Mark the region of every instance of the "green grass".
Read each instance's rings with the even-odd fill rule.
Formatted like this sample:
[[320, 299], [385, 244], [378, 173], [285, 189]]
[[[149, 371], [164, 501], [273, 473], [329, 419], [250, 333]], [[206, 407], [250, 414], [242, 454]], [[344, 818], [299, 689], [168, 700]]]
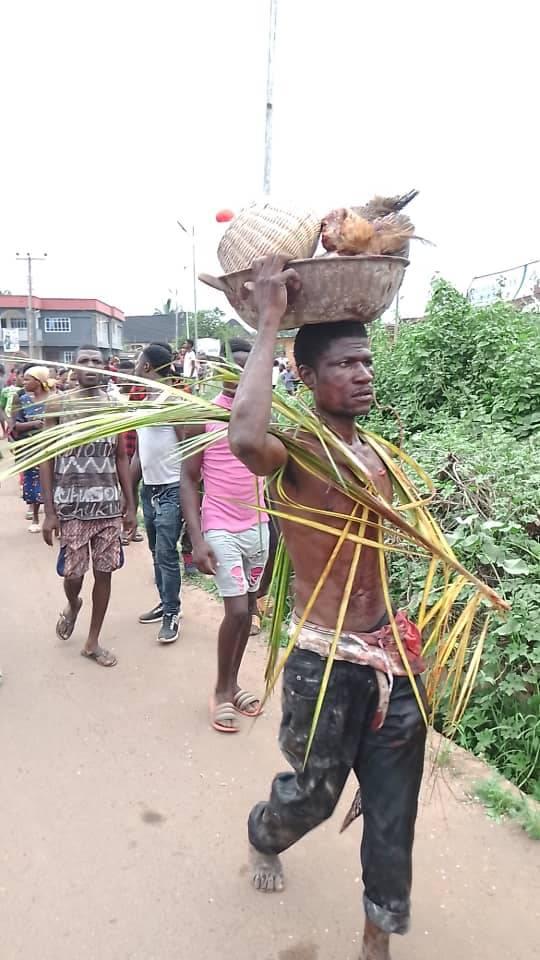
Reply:
[[433, 763], [440, 769], [448, 768], [450, 766], [452, 759], [452, 749], [449, 743], [441, 743], [434, 757]]
[[496, 820], [507, 818], [518, 824], [527, 834], [531, 839], [540, 841], [540, 810], [534, 805], [521, 796], [509, 791], [503, 782], [496, 778], [485, 781], [478, 781], [473, 785], [474, 796], [480, 800], [485, 807], [489, 816]]
[[212, 596], [215, 600], [222, 601], [213, 577], [198, 573], [192, 574], [188, 576], [183, 572], [183, 582], [188, 585], [192, 585], [197, 587]]

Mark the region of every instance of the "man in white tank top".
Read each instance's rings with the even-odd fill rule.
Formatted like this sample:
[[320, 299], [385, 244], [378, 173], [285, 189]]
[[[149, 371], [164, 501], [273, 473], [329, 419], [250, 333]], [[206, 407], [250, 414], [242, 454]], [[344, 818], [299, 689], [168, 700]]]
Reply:
[[[180, 502], [180, 462], [177, 445], [181, 437], [180, 427], [165, 425], [137, 428], [138, 447], [131, 464], [131, 475], [135, 490], [142, 479], [141, 499], [147, 536], [154, 563], [155, 581], [160, 601], [149, 611], [138, 616], [142, 624], [161, 622], [157, 641], [164, 644], [174, 642], [179, 634], [181, 574], [178, 546], [182, 523], [182, 514]], [[166, 392], [160, 389], [160, 383], [171, 374], [172, 352], [168, 344], [151, 343], [142, 351], [135, 369], [135, 375], [154, 381], [156, 385], [153, 400], [161, 398], [166, 402]]]

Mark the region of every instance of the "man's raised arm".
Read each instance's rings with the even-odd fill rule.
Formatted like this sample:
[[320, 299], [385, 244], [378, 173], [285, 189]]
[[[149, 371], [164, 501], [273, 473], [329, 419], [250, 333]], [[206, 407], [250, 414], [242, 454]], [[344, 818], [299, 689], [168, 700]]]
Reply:
[[299, 280], [294, 269], [282, 269], [288, 259], [282, 256], [272, 256], [253, 263], [252, 272], [254, 282], [250, 284], [251, 294], [258, 313], [258, 331], [255, 344], [250, 353], [238, 387], [231, 413], [229, 432], [229, 442], [232, 452], [257, 476], [269, 475], [287, 462], [287, 452], [281, 441], [267, 433], [271, 415], [272, 393], [272, 371], [276, 340], [281, 320], [287, 308], [287, 283], [293, 289], [298, 288]]

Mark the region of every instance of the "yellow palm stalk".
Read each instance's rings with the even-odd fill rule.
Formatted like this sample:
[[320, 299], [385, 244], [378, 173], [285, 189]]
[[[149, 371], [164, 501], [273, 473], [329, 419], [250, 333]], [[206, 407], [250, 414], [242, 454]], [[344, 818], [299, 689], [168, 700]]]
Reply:
[[[431, 660], [427, 686], [432, 711], [449, 693], [450, 723], [455, 724], [465, 709], [477, 675], [488, 626], [487, 618], [478, 636], [475, 625], [481, 605], [487, 603], [493, 610], [506, 611], [507, 604], [491, 587], [461, 565], [427, 507], [434, 494], [434, 485], [424, 471], [403, 451], [369, 431], [357, 428], [362, 441], [371, 447], [387, 467], [397, 501], [396, 507], [382, 497], [349, 447], [302, 403], [291, 401], [276, 392], [272, 401], [274, 420], [268, 429], [283, 442], [292, 461], [305, 471], [351, 498], [351, 514], [325, 512], [308, 508], [286, 497], [282, 472], [271, 480], [276, 493], [268, 512], [325, 533], [336, 539], [300, 620], [292, 632], [285, 651], [279, 656], [291, 563], [281, 542], [274, 577], [280, 600], [275, 603], [266, 675], [268, 696], [345, 542], [354, 546], [351, 564], [341, 599], [333, 642], [318, 698], [309, 742], [311, 746], [322, 706], [339, 634], [345, 619], [354, 579], [364, 545], [378, 551], [380, 575], [391, 629], [426, 723], [427, 715], [405, 654], [393, 613], [385, 556], [395, 554], [426, 558], [427, 570], [418, 619], [424, 634], [424, 652]], [[186, 439], [177, 450], [183, 460], [226, 436], [229, 412], [204, 399], [163, 384], [167, 402], [131, 401], [124, 406], [98, 404], [75, 398], [65, 404], [71, 419], [16, 443], [17, 463], [6, 462], [0, 480], [54, 457], [75, 446], [143, 426], [170, 424], [190, 426], [219, 421], [224, 427]], [[238, 379], [239, 373], [223, 363], [216, 367], [207, 383]], [[435, 584], [442, 592], [435, 602], [429, 603]], [[410, 477], [411, 472], [427, 492], [423, 494]], [[467, 595], [463, 611], [456, 608], [466, 591]], [[374, 540], [366, 535], [367, 527], [377, 532]], [[155, 387], [128, 374], [126, 379]], [[320, 446], [320, 452], [313, 451], [313, 439]], [[338, 463], [343, 463], [347, 471], [340, 470]]]

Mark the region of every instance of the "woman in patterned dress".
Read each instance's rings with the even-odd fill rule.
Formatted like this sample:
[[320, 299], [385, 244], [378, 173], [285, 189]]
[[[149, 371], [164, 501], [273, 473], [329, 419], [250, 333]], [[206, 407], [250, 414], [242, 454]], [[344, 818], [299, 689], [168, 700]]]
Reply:
[[[46, 366], [36, 365], [28, 368], [24, 373], [24, 392], [16, 399], [12, 413], [13, 424], [12, 429], [12, 436], [15, 441], [29, 436], [43, 428], [46, 403], [54, 391], [54, 381], [49, 380], [49, 372]], [[39, 512], [41, 501], [41, 495], [39, 467], [34, 467], [24, 471], [22, 478], [22, 495], [25, 502], [32, 511], [32, 522], [29, 528], [30, 533], [40, 533]]]

